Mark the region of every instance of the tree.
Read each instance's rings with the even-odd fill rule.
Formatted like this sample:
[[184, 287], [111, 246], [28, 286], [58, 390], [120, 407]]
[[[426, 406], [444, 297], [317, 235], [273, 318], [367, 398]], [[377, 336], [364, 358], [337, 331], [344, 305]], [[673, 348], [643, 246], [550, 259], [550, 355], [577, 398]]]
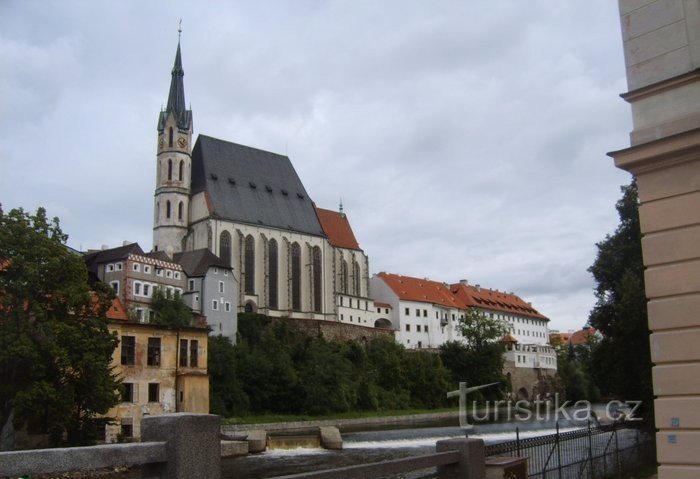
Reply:
[[187, 327], [192, 326], [193, 319], [191, 310], [185, 303], [177, 291], [172, 295], [165, 293], [162, 288], [154, 288], [151, 306], [154, 312], [154, 319], [150, 322], [153, 324], [168, 326], [175, 328]]
[[[471, 385], [477, 385], [500, 381], [505, 385], [507, 382], [502, 373], [504, 364], [503, 353], [503, 347], [499, 340], [506, 334], [507, 328], [504, 322], [493, 319], [478, 309], [470, 308], [459, 320], [457, 329], [465, 340], [461, 341], [450, 341], [440, 347], [440, 356], [444, 364], [450, 371], [455, 384], [461, 381], [465, 381]], [[485, 397], [494, 398], [500, 394], [496, 388], [491, 388], [480, 392]]]
[[55, 444], [66, 434], [68, 444], [86, 444], [95, 439], [103, 421], [96, 418], [117, 403], [119, 383], [111, 368], [111, 356], [119, 340], [108, 331], [105, 315], [114, 295], [109, 288], [99, 286], [91, 293], [87, 280], [87, 272], [83, 259], [65, 246], [67, 236], [62, 231], [57, 218], [48, 221], [44, 208], [39, 208], [33, 216], [16, 208], [6, 214], [0, 209], [0, 421], [7, 439], [0, 448], [12, 449], [14, 427], [27, 426], [30, 432], [50, 433]]
[[642, 400], [646, 415], [653, 421], [653, 398], [649, 336], [646, 308], [640, 226], [639, 222], [637, 186], [634, 180], [630, 185], [621, 188], [623, 195], [616, 206], [621, 221], [616, 231], [597, 244], [598, 252], [595, 262], [589, 269], [597, 284], [595, 289], [596, 303], [589, 317], [589, 323], [603, 334], [603, 338], [594, 351], [592, 359], [594, 376], [599, 387], [604, 394], [611, 394], [623, 400]]

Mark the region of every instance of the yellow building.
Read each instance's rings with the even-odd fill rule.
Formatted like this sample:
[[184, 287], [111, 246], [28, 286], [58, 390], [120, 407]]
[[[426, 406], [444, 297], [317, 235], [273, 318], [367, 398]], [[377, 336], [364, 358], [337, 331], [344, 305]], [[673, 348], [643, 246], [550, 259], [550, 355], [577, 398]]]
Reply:
[[178, 412], [209, 413], [209, 380], [207, 372], [207, 344], [208, 329], [204, 327], [191, 327], [175, 329], [157, 325], [129, 321], [120, 300], [116, 299], [108, 314], [110, 331], [117, 335], [120, 342], [113, 354], [112, 362], [116, 373], [123, 383], [122, 401], [108, 412], [107, 416], [115, 421], [106, 427], [105, 442], [114, 442], [121, 438], [140, 438], [140, 422], [144, 416]]

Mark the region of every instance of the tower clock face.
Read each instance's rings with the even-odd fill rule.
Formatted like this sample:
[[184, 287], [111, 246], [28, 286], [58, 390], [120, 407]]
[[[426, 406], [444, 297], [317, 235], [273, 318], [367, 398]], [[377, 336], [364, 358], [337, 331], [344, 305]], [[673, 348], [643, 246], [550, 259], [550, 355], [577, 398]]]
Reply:
[[178, 145], [180, 148], [184, 148], [186, 146], [187, 142], [185, 138], [181, 137], [177, 140]]

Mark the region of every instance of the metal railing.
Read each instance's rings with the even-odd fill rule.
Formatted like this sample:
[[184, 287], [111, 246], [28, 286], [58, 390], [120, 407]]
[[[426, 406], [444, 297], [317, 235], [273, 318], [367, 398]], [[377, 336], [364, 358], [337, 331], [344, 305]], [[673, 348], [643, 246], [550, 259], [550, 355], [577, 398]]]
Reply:
[[528, 461], [528, 478], [537, 479], [600, 479], [615, 477], [638, 468], [642, 465], [653, 463], [655, 459], [653, 436], [644, 432], [639, 424], [634, 425], [613, 423], [594, 427], [589, 422], [588, 428], [560, 433], [557, 423], [557, 433], [551, 435], [520, 439], [519, 431], [516, 429], [516, 440], [486, 446], [486, 456], [513, 456], [526, 457]]

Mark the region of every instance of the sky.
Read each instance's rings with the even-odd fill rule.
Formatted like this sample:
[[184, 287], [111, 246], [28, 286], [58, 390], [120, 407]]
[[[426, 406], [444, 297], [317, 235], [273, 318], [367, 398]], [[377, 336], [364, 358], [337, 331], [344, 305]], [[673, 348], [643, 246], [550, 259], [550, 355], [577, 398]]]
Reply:
[[383, 271], [453, 283], [466, 278], [470, 283], [518, 294], [551, 320], [550, 328], [565, 331], [583, 327], [595, 302], [593, 277], [586, 271], [596, 258], [596, 243], [615, 230], [619, 219], [614, 205], [632, 177], [615, 167], [606, 152], [629, 147], [630, 108], [618, 95], [627, 91], [617, 2], [609, 0], [565, 1], [537, 0], [449, 0], [323, 1], [318, 0], [206, 1], [69, 1], [0, 0], [0, 199], [3, 209], [45, 207], [49, 215], [59, 217], [70, 246], [83, 251], [137, 240], [144, 250], [151, 249], [158, 111], [166, 103], [180, 22], [186, 100], [193, 112], [195, 137], [200, 133], [289, 156], [309, 194], [319, 207], [336, 210], [341, 200], [360, 245], [369, 256], [371, 274]]

